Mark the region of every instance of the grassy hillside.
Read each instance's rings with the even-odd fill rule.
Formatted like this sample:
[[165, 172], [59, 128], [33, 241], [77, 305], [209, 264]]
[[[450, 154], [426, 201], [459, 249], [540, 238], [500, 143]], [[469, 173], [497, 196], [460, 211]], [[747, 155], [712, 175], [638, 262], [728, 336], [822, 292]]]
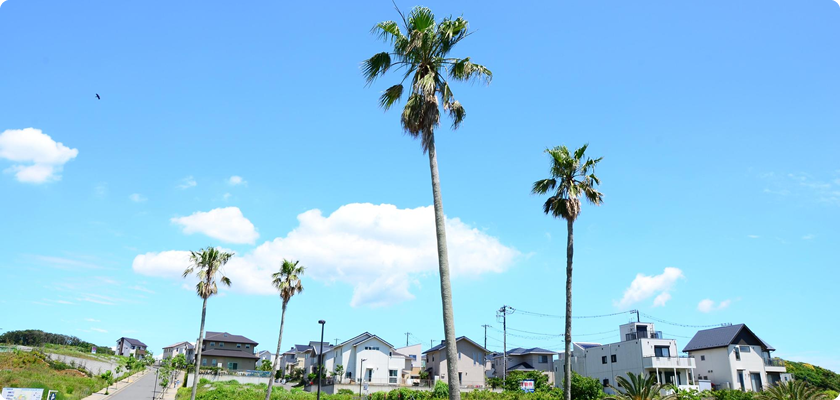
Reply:
[[803, 380], [823, 390], [830, 390], [836, 392], [840, 392], [840, 374], [831, 371], [820, 367], [809, 364], [785, 360], [785, 366], [788, 373], [793, 373], [796, 380]]
[[105, 387], [104, 380], [94, 377], [90, 377], [85, 373], [60, 362], [51, 361], [42, 355], [35, 352], [14, 352], [0, 353], [0, 387], [12, 387], [41, 388], [49, 390], [59, 390], [58, 400], [76, 400], [81, 399]]

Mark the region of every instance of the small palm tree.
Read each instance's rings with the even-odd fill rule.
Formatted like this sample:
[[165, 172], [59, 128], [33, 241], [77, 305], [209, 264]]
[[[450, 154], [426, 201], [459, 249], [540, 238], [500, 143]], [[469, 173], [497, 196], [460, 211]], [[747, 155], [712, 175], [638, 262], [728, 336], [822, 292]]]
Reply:
[[339, 384], [340, 383], [341, 383], [343, 379], [344, 366], [341, 364], [337, 364], [334, 368], [334, 376], [338, 377]]
[[455, 328], [444, 219], [436, 154], [434, 130], [440, 125], [440, 102], [452, 120], [452, 130], [457, 129], [466, 116], [465, 108], [455, 98], [446, 76], [453, 81], [471, 81], [479, 78], [489, 84], [492, 79], [492, 73], [488, 68], [472, 62], [469, 57], [463, 58], [450, 57], [450, 53], [455, 46], [468, 36], [468, 21], [461, 17], [455, 18], [448, 17], [437, 23], [431, 10], [424, 7], [414, 7], [407, 18], [398, 10], [402, 20], [402, 29], [396, 21], [385, 21], [374, 26], [372, 32], [393, 46], [392, 51], [381, 52], [364, 61], [361, 67], [368, 85], [392, 69], [401, 70], [402, 82], [386, 89], [380, 97], [379, 104], [386, 111], [401, 99], [404, 91], [403, 83], [410, 78], [410, 91], [401, 115], [401, 124], [404, 131], [413, 138], [419, 138], [424, 153], [428, 153], [431, 173], [444, 326], [447, 358], [449, 391], [450, 400], [460, 400]]
[[584, 145], [572, 154], [565, 146], [560, 146], [546, 150], [550, 157], [550, 178], [540, 180], [534, 183], [532, 190], [532, 194], [545, 194], [549, 192], [554, 192], [543, 205], [544, 212], [557, 218], [564, 218], [567, 223], [566, 301], [565, 320], [564, 387], [564, 394], [565, 400], [571, 400], [571, 368], [572, 292], [573, 240], [573, 225], [580, 212], [580, 197], [584, 197], [591, 203], [595, 205], [601, 205], [603, 195], [594, 188], [601, 183], [594, 173], [595, 167], [603, 158], [593, 159], [585, 158], [585, 151], [589, 145]]
[[[670, 388], [656, 382], [656, 377], [650, 374], [646, 379], [644, 374], [635, 375], [633, 372], [627, 372], [628, 378], [621, 376], [616, 377], [616, 381], [620, 389], [610, 385], [608, 386], [617, 393], [613, 395], [606, 396], [604, 400], [652, 400], [656, 399], [663, 400], [671, 400], [675, 399], [673, 392]], [[669, 390], [670, 394], [662, 395], [663, 389]]]
[[217, 283], [217, 274], [218, 276], [218, 281], [227, 286], [231, 285], [230, 279], [222, 273], [221, 269], [230, 259], [233, 255], [233, 253], [222, 252], [215, 248], [209, 247], [196, 251], [191, 251], [190, 258], [190, 266], [183, 273], [184, 278], [194, 273], [198, 277], [199, 281], [196, 286], [196, 294], [203, 299], [203, 303], [201, 316], [200, 331], [196, 345], [195, 374], [191, 394], [191, 400], [195, 400], [197, 388], [199, 371], [201, 363], [202, 345], [205, 325], [207, 302], [210, 297], [218, 293]]
[[[305, 266], [299, 266], [299, 261], [292, 261], [284, 259], [282, 263], [279, 271], [272, 274], [272, 284], [279, 292], [282, 302], [281, 322], [277, 347], [272, 373], [279, 368], [280, 352], [282, 341], [286, 309], [288, 303], [293, 296], [302, 292], [303, 288], [300, 277], [304, 274]], [[265, 400], [270, 400], [274, 378], [268, 380], [269, 381]]]
[[776, 385], [766, 389], [758, 395], [758, 400], [831, 400], [822, 392], [817, 388], [810, 385], [807, 382], [794, 380], [795, 381], [780, 382]]

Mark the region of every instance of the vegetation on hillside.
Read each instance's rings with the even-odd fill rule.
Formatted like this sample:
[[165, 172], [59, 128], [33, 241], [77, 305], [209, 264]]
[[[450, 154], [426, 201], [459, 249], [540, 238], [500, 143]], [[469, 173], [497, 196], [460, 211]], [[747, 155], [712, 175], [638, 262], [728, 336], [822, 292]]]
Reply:
[[92, 377], [85, 371], [77, 369], [70, 365], [51, 360], [39, 352], [16, 352], [0, 353], [0, 387], [13, 387], [42, 388], [48, 390], [58, 390], [58, 400], [78, 400], [98, 391], [106, 386], [106, 381], [98, 377]]
[[802, 380], [824, 391], [830, 390], [834, 393], [840, 392], [840, 375], [827, 369], [812, 365], [807, 363], [803, 363], [785, 360], [784, 362], [788, 373], [792, 373], [796, 380]]
[[97, 347], [97, 353], [114, 355], [113, 350], [106, 346], [99, 346], [74, 336], [46, 332], [39, 330], [33, 330], [22, 330], [5, 332], [0, 337], [0, 343], [37, 347], [42, 347], [46, 345], [58, 345], [74, 347], [85, 353], [90, 353], [93, 347]]

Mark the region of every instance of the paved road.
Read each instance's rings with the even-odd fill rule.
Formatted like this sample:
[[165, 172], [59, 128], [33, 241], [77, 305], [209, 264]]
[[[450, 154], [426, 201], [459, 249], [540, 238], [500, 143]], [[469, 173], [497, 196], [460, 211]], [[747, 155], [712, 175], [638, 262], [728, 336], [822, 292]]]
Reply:
[[[107, 398], [110, 400], [151, 400], [155, 386], [155, 374], [153, 369], [142, 377], [120, 392]], [[157, 388], [158, 392], [161, 388]]]

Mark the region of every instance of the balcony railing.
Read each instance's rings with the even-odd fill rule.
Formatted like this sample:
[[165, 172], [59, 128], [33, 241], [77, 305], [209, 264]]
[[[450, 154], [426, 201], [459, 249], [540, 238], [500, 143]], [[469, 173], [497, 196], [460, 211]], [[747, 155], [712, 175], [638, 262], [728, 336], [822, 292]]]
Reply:
[[692, 357], [643, 357], [643, 366], [646, 368], [695, 368], [695, 359]]
[[779, 359], [766, 359], [765, 357], [764, 362], [765, 366], [772, 366], [785, 367], [785, 364], [783, 360]]

